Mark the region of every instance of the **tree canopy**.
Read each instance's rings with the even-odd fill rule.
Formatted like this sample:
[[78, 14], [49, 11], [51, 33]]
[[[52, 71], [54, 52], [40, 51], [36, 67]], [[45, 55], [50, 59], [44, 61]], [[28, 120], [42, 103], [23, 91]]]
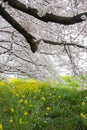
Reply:
[[[70, 0], [72, 1], [67, 0], [63, 1], [57, 0], [50, 1], [50, 0], [33, 1], [29, 0], [0, 0], [0, 10], [1, 20], [2, 18], [9, 23], [10, 27], [13, 27], [10, 32], [10, 28], [6, 30], [5, 25], [4, 28], [4, 32], [9, 34], [9, 37], [11, 34], [11, 40], [8, 39], [10, 38], [3, 40], [3, 38], [0, 42], [9, 43], [10, 41], [10, 48], [5, 45], [0, 44], [0, 48], [4, 50], [0, 53], [0, 55], [9, 53], [9, 55], [14, 55], [15, 57], [20, 59], [31, 64], [30, 66], [34, 65], [42, 67], [41, 66], [45, 67], [49, 68], [49, 60], [47, 64], [43, 64], [41, 60], [37, 65], [37, 60], [36, 59], [42, 59], [42, 57], [37, 54], [36, 54], [38, 58], [34, 59], [35, 55], [33, 58], [32, 51], [33, 53], [37, 52], [41, 55], [45, 54], [44, 60], [49, 54], [49, 58], [46, 61], [49, 59], [53, 62], [56, 60], [55, 66], [58, 62], [62, 61], [62, 56], [59, 55], [62, 54], [65, 56], [67, 56], [70, 61], [71, 67], [76, 74], [77, 69], [79, 66], [79, 59], [82, 57], [80, 56], [82, 52], [86, 53], [87, 49], [87, 47], [85, 43], [87, 28], [86, 30], [87, 24], [87, 2], [84, 0], [79, 0], [81, 1], [75, 0]], [[24, 73], [25, 71], [26, 70], [21, 70], [19, 66], [17, 69]], [[19, 38], [21, 42], [20, 43], [18, 42], [16, 37], [20, 37]], [[1, 27], [1, 33], [3, 33], [3, 29]], [[29, 59], [25, 57], [28, 57], [25, 55], [29, 55]], [[27, 45], [30, 45], [30, 49], [29, 49]], [[20, 47], [22, 48], [21, 53], [20, 52]], [[57, 57], [61, 59], [58, 61]], [[17, 35], [21, 34], [21, 36]], [[29, 44], [25, 44], [25, 42], [27, 43]], [[63, 58], [63, 60], [65, 59], [67, 58]], [[40, 71], [41, 71], [40, 67], [38, 70], [40, 69]], [[16, 49], [13, 48], [15, 47]], [[23, 55], [22, 53], [23, 50]], [[68, 61], [67, 64], [69, 63]], [[47, 66], [48, 63], [48, 67]]]
[[[7, 1], [7, 5], [8, 3], [11, 7], [21, 11], [30, 15], [44, 22], [52, 22], [65, 25], [70, 25], [85, 21], [86, 21], [87, 13], [87, 12], [85, 12], [78, 14], [74, 16], [66, 17], [68, 16], [64, 17], [66, 16], [60, 16], [53, 13], [46, 12], [44, 15], [40, 16], [38, 12], [39, 12], [39, 10], [35, 8], [30, 7], [21, 2], [17, 0], [4, 0], [4, 1], [2, 0], [1, 4], [0, 5], [0, 15], [10, 24], [19, 32], [22, 34], [30, 45], [32, 52], [35, 52], [37, 49], [37, 42], [34, 41], [37, 39], [28, 32], [13, 18], [12, 17], [5, 9], [6, 8], [2, 5], [5, 4]], [[51, 43], [55, 45], [56, 44], [53, 42], [51, 42], [43, 39], [43, 41]], [[78, 47], [79, 47], [83, 48], [84, 46], [73, 44], [76, 45]], [[55, 43], [57, 44], [62, 44], [60, 43]]]

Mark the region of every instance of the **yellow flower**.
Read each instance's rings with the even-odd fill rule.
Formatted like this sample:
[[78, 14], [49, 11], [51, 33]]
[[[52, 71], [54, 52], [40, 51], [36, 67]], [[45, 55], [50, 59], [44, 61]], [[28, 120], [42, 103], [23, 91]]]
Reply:
[[21, 99], [20, 98], [19, 103], [23, 103], [23, 99]]
[[52, 109], [50, 107], [46, 107], [46, 110], [49, 111]]
[[49, 96], [53, 95], [51, 94], [53, 93], [49, 93]]
[[44, 96], [42, 97], [41, 98], [42, 101], [46, 101], [46, 99]]
[[61, 95], [59, 95], [58, 98], [61, 98]]
[[28, 100], [25, 100], [24, 103], [25, 104], [27, 105], [28, 104]]
[[28, 114], [28, 112], [25, 111], [24, 114], [26, 117]]
[[87, 99], [87, 96], [84, 97]]
[[48, 116], [48, 112], [46, 112], [45, 115]]
[[40, 88], [38, 91], [39, 92], [41, 92]]
[[83, 101], [81, 105], [84, 106], [85, 106], [85, 102]]
[[86, 115], [82, 113], [80, 113], [81, 118], [86, 118]]
[[12, 123], [13, 121], [13, 119], [10, 119], [9, 122]]
[[30, 104], [29, 103], [29, 107], [32, 107], [34, 105]]
[[25, 98], [25, 95], [22, 95], [22, 98]]
[[17, 92], [15, 96], [18, 97], [19, 95], [18, 96]]
[[14, 112], [14, 108], [12, 108], [10, 109], [13, 114]]
[[0, 126], [0, 130], [3, 130], [3, 127], [1, 123]]
[[36, 96], [32, 97], [35, 99], [36, 99]]
[[21, 118], [19, 120], [19, 124], [23, 124], [23, 122]]

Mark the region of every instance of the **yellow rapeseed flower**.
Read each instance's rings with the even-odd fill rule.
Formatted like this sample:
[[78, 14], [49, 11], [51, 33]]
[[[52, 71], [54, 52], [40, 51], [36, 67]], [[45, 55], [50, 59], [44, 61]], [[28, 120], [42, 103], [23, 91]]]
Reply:
[[3, 127], [1, 123], [0, 126], [0, 130], [3, 130]]
[[49, 93], [49, 96], [53, 95], [51, 94], [53, 93]]
[[31, 104], [29, 104], [29, 107], [33, 107], [33, 105]]
[[27, 110], [26, 112], [25, 110], [24, 115], [27, 116], [28, 114]]
[[10, 119], [9, 122], [12, 123], [13, 121], [13, 119]]
[[42, 97], [41, 98], [42, 101], [46, 101], [46, 99], [44, 96]]
[[46, 110], [49, 111], [52, 109], [50, 107], [46, 107]]
[[19, 124], [23, 124], [23, 122], [21, 118], [19, 120]]
[[25, 95], [22, 95], [22, 98], [25, 98]]
[[21, 99], [20, 98], [19, 103], [23, 103], [23, 99]]
[[16, 95], [14, 96], [18, 97], [20, 95], [16, 93]]
[[36, 99], [36, 96], [32, 97], [35, 99]]
[[27, 105], [28, 104], [28, 100], [25, 100], [24, 103], [25, 104]]
[[14, 113], [14, 108], [10, 108], [11, 112]]
[[41, 92], [41, 89], [39, 89], [38, 92]]
[[87, 99], [87, 96], [84, 97]]
[[0, 130], [3, 130], [3, 127], [1, 123], [0, 126]]
[[80, 104], [83, 106], [85, 106], [85, 102], [84, 101]]
[[61, 98], [61, 95], [59, 95], [58, 98]]
[[80, 117], [82, 118], [86, 118], [86, 115], [82, 113], [80, 113]]
[[45, 115], [48, 116], [48, 112], [46, 112]]

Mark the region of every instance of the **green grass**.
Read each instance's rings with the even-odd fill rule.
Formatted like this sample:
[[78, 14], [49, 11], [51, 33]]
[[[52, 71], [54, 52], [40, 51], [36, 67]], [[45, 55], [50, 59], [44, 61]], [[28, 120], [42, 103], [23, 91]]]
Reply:
[[2, 126], [4, 130], [87, 130], [87, 92], [86, 90], [82, 91], [78, 91], [77, 89], [79, 86], [79, 82], [75, 80], [71, 77], [62, 77], [66, 84], [51, 82], [43, 82], [31, 79], [30, 80], [26, 79], [27, 80], [19, 79], [10, 79], [6, 81], [8, 82], [0, 82], [0, 130], [2, 130]]

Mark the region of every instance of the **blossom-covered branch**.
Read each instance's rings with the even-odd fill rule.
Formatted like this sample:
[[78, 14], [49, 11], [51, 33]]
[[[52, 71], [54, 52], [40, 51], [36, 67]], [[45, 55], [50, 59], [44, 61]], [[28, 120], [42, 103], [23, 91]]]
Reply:
[[59, 16], [52, 13], [47, 13], [41, 17], [41, 15], [40, 17], [38, 13], [39, 11], [40, 10], [33, 8], [29, 7], [29, 5], [26, 9], [26, 5], [22, 3], [17, 0], [4, 0], [7, 1], [10, 6], [23, 12], [33, 16], [34, 17], [42, 21], [47, 22], [52, 22], [61, 24], [66, 25], [70, 25], [81, 22], [87, 20], [83, 18], [83, 16], [87, 17], [87, 12], [84, 12], [80, 14], [73, 16], [69, 17], [63, 16]]

